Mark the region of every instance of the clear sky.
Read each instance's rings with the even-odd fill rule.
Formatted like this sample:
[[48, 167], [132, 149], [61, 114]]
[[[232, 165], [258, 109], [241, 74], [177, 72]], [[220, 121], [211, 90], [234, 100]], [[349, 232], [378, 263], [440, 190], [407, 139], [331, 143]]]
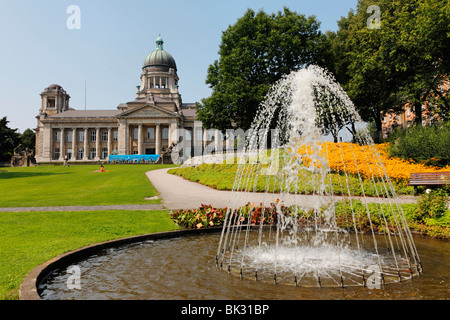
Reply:
[[[351, 8], [356, 9], [357, 0], [251, 0], [228, 0], [224, 1], [210, 0], [130, 0], [126, 1], [108, 0], [0, 0], [0, 117], [7, 116], [10, 128], [18, 128], [21, 133], [27, 128], [35, 128], [40, 105], [40, 93], [48, 86], [55, 83], [61, 85], [71, 97], [70, 106], [76, 109], [85, 109], [85, 81], [87, 85], [87, 109], [114, 109], [121, 103], [134, 100], [136, 89], [140, 82], [142, 64], [147, 54], [155, 49], [155, 41], [160, 33], [164, 41], [164, 47], [175, 59], [178, 69], [180, 92], [184, 103], [196, 102], [210, 95], [210, 90], [205, 83], [207, 68], [217, 57], [222, 33], [228, 26], [233, 24], [250, 8], [256, 11], [261, 9], [268, 13], [278, 12], [285, 6], [292, 10], [305, 15], [315, 15], [320, 22], [322, 31], [337, 30], [337, 20], [346, 15]], [[69, 29], [66, 23], [71, 14], [66, 13], [69, 5], [77, 5], [80, 9], [80, 29]]]

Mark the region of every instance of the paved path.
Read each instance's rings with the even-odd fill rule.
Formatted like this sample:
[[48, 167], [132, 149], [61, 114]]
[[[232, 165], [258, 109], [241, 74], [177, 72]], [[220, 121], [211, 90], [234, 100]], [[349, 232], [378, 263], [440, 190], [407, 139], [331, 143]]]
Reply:
[[[171, 210], [184, 209], [194, 209], [198, 208], [203, 204], [210, 204], [216, 207], [221, 208], [230, 206], [231, 204], [244, 205], [249, 202], [267, 205], [274, 203], [276, 199], [280, 197], [279, 194], [251, 193], [223, 191], [216, 190], [198, 183], [192, 182], [178, 176], [166, 173], [169, 169], [151, 170], [145, 174], [159, 192], [162, 199], [163, 204], [123, 205], [78, 206], [33, 207], [20, 207], [0, 208], [0, 212], [22, 212], [45, 211], [88, 211], [111, 210], [160, 210], [166, 208]], [[318, 205], [319, 196], [303, 195], [287, 195], [284, 200], [284, 205], [297, 204], [302, 204], [302, 206], [312, 208]], [[401, 203], [414, 203], [417, 201], [412, 196], [399, 198]], [[385, 199], [372, 198], [368, 197], [368, 202], [385, 202]]]
[[[168, 169], [160, 169], [147, 172], [147, 176], [158, 191], [165, 207], [170, 210], [185, 209], [194, 209], [198, 208], [203, 204], [210, 204], [216, 207], [226, 207], [233, 203], [240, 205], [244, 205], [249, 202], [256, 203], [262, 203], [267, 206], [281, 196], [277, 194], [251, 193], [223, 191], [216, 190], [198, 183], [189, 181], [181, 177], [167, 173]], [[319, 196], [303, 195], [287, 195], [283, 204], [288, 205], [296, 203], [306, 207], [312, 208], [317, 206]], [[409, 196], [399, 198], [401, 203], [416, 203], [414, 197]], [[367, 202], [385, 202], [390, 200], [368, 197]]]
[[0, 212], [20, 212], [53, 211], [92, 211], [115, 210], [160, 210], [164, 209], [162, 204], [145, 204], [143, 205], [111, 205], [89, 206], [65, 206], [43, 207], [9, 207], [0, 208]]

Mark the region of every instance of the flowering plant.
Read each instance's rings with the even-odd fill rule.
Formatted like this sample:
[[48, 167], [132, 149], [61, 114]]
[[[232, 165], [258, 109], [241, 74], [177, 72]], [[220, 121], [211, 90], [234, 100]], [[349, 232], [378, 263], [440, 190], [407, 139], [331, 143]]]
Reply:
[[[410, 173], [423, 172], [441, 172], [450, 171], [450, 166], [442, 168], [438, 167], [428, 166], [419, 163], [415, 163], [411, 160], [406, 160], [395, 157], [389, 157], [388, 153], [389, 143], [385, 143], [376, 145], [360, 145], [346, 142], [336, 143], [327, 142], [325, 143], [316, 143], [321, 147], [317, 153], [318, 157], [325, 159], [332, 171], [339, 172], [343, 172], [355, 175], [360, 174], [362, 178], [367, 179], [382, 177], [387, 176], [392, 180], [398, 182], [408, 182]], [[305, 165], [310, 165], [311, 157], [313, 151], [318, 149], [302, 145], [297, 148], [297, 153], [302, 159]]]

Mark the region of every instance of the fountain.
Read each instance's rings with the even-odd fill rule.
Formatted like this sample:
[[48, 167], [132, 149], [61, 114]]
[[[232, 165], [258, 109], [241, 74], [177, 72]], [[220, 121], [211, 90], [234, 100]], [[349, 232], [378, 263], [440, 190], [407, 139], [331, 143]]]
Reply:
[[[100, 245], [67, 255], [48, 266], [41, 267], [38, 278], [32, 271], [29, 277], [33, 286], [37, 277], [37, 291], [42, 299], [247, 299], [383, 299], [404, 299], [405, 295], [412, 299], [431, 298], [447, 299], [449, 270], [440, 266], [449, 259], [448, 243], [418, 237], [414, 242], [397, 197], [375, 145], [367, 133], [359, 133], [357, 144], [329, 142], [341, 136], [343, 127], [357, 123], [360, 119], [350, 99], [329, 73], [315, 65], [285, 76], [271, 89], [254, 122], [247, 140], [246, 157], [240, 158], [229, 208], [222, 230], [206, 229], [209, 234], [199, 234], [200, 230], [184, 230], [168, 235], [155, 234]], [[249, 193], [261, 191], [261, 180], [263, 185], [264, 205], [254, 204], [242, 205], [249, 201]], [[68, 285], [73, 277], [69, 264], [77, 265], [81, 289], [71, 289]], [[423, 274], [418, 252], [423, 256], [427, 273]], [[418, 281], [407, 281], [419, 275]], [[371, 187], [370, 196], [365, 192]]]
[[[301, 286], [359, 286], [376, 287], [391, 282], [401, 282], [421, 273], [422, 269], [418, 254], [400, 204], [380, 157], [368, 132], [363, 130], [357, 135], [358, 146], [364, 149], [365, 172], [359, 171], [356, 152], [348, 152], [355, 144], [329, 143], [331, 135], [336, 142], [339, 132], [347, 125], [352, 127], [354, 133], [355, 123], [362, 122], [352, 102], [330, 73], [316, 66], [309, 66], [285, 77], [273, 86], [260, 108], [248, 135], [246, 150], [247, 158], [240, 158], [232, 195], [217, 251], [216, 262], [219, 267], [239, 276], [260, 281], [270, 281]], [[268, 199], [277, 198], [271, 207], [265, 207], [254, 218], [252, 209], [243, 212], [242, 206], [248, 194], [256, 191], [258, 182], [262, 177], [275, 191], [264, 190]], [[369, 181], [376, 197], [366, 197], [363, 184]], [[295, 195], [308, 192], [314, 200], [312, 204]], [[357, 185], [349, 176], [357, 177]], [[331, 167], [330, 158], [336, 159]], [[269, 141], [270, 149], [266, 147]]]

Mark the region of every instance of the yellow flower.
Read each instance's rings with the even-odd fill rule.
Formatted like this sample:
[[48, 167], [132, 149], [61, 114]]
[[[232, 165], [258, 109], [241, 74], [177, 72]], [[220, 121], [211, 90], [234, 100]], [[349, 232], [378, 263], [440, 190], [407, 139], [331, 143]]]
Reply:
[[[331, 170], [341, 172], [357, 175], [359, 173], [363, 178], [368, 179], [388, 176], [391, 180], [408, 182], [410, 173], [421, 172], [441, 172], [448, 171], [450, 167], [442, 168], [426, 166], [425, 165], [413, 163], [411, 159], [407, 160], [394, 157], [390, 158], [387, 151], [389, 143], [367, 146], [362, 146], [348, 142], [342, 143], [333, 143], [329, 142], [323, 143], [318, 142], [316, 146], [302, 145], [297, 148], [297, 154], [301, 155], [302, 162], [306, 166], [312, 165], [316, 168], [320, 168], [322, 164], [321, 160], [328, 164]], [[318, 160], [313, 163], [312, 158], [316, 158]], [[318, 157], [311, 157], [315, 152]]]

